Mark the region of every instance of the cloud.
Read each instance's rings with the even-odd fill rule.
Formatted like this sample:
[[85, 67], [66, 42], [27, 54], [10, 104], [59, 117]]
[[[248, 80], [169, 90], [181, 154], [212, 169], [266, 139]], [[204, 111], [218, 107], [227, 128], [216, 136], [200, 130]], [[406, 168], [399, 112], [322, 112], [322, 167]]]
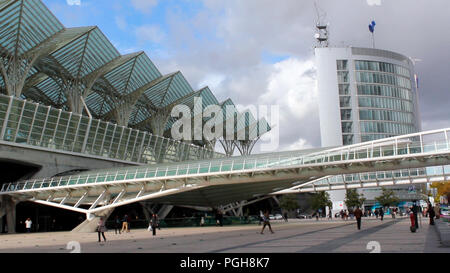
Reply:
[[165, 39], [166, 35], [161, 29], [158, 25], [144, 25], [137, 27], [135, 30], [135, 34], [139, 43], [146, 43], [148, 42], [157, 44], [162, 42]]
[[[312, 1], [284, 0], [282, 5], [272, 0], [231, 0], [225, 1], [203, 0], [204, 8], [188, 19], [182, 13], [170, 12], [166, 19], [169, 26], [165, 43], [171, 55], [169, 59], [157, 59], [158, 67], [166, 73], [181, 70], [193, 87], [204, 84], [213, 85], [211, 89], [220, 102], [229, 97], [237, 104], [247, 105], [258, 104], [276, 104], [280, 106], [280, 148], [285, 149], [302, 144], [299, 139], [305, 140], [304, 145], [320, 146], [320, 131], [315, 84], [314, 51], [314, 35], [315, 9]], [[450, 58], [450, 52], [447, 47], [450, 41], [449, 36], [439, 34], [441, 30], [433, 26], [438, 25], [450, 25], [450, 20], [445, 11], [450, 9], [450, 1], [442, 0], [411, 5], [409, 0], [388, 1], [320, 0], [320, 7], [327, 13], [326, 22], [330, 23], [331, 34], [330, 46], [341, 46], [348, 45], [364, 47], [372, 47], [370, 35], [366, 25], [369, 20], [375, 19], [377, 23], [376, 44], [378, 48], [394, 51], [404, 55], [422, 59], [416, 66], [421, 82], [419, 102], [425, 129], [435, 129], [449, 123], [450, 109], [446, 104], [450, 99], [450, 93], [445, 80], [450, 72], [448, 62], [441, 61]], [[273, 64], [265, 62], [261, 57], [267, 52], [270, 56], [287, 56], [285, 60]], [[358, 11], [347, 16], [349, 8]], [[380, 8], [372, 8], [381, 4]]]
[[123, 16], [116, 16], [115, 19], [116, 24], [118, 27], [120, 29], [124, 31], [126, 30], [128, 26], [127, 22]]
[[71, 6], [75, 5], [80, 6], [81, 4], [81, 0], [66, 0], [67, 4]]
[[156, 6], [158, 5], [158, 0], [131, 0], [131, 3], [134, 8], [142, 12], [147, 14], [151, 13], [152, 9]]
[[285, 149], [290, 151], [295, 150], [300, 150], [313, 148], [313, 146], [312, 145], [308, 143], [308, 141], [302, 138], [301, 138], [297, 140], [297, 141], [287, 147], [289, 148]]
[[198, 84], [198, 88], [202, 88], [206, 86], [213, 90], [219, 87], [223, 82], [226, 78], [225, 75], [219, 74], [207, 74], [202, 81]]
[[371, 6], [381, 6], [381, 0], [366, 0], [368, 5]]

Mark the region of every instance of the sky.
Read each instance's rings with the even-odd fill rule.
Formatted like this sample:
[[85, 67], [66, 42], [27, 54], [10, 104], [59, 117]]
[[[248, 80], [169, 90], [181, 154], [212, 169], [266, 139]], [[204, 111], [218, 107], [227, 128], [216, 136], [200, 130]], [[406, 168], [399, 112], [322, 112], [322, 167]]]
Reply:
[[[450, 1], [445, 0], [264, 0], [42, 0], [66, 27], [97, 25], [119, 51], [123, 54], [144, 50], [163, 74], [181, 71], [193, 88], [198, 89], [208, 85], [220, 102], [230, 97], [242, 110], [251, 105], [278, 105], [280, 118], [270, 124], [279, 130], [279, 150], [288, 150], [321, 147], [314, 55], [314, 27], [317, 17], [314, 1], [330, 25], [330, 46], [372, 47], [368, 25], [372, 20], [376, 20], [375, 41], [377, 48], [394, 51], [416, 59], [416, 71], [420, 78], [419, 103], [423, 130], [429, 130], [450, 127], [450, 83], [450, 37], [446, 28], [450, 26]], [[259, 152], [260, 146], [256, 146], [255, 152]]]

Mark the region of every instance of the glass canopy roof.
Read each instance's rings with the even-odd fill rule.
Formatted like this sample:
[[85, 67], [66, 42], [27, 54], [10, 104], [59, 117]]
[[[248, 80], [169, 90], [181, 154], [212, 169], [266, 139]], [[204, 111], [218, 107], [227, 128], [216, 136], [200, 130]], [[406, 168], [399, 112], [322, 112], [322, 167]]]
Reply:
[[[40, 0], [0, 0], [0, 60], [6, 67], [8, 73], [0, 75], [0, 93], [11, 94], [19, 97], [48, 105], [68, 111], [79, 111], [72, 106], [68, 100], [68, 92], [78, 91], [79, 100], [84, 99], [88, 108], [78, 114], [90, 114], [95, 118], [118, 123], [117, 111], [127, 113], [128, 126], [139, 129], [150, 130], [149, 123], [158, 113], [168, 113], [175, 104], [184, 104], [193, 109], [194, 97], [201, 97], [203, 101], [203, 109], [214, 104], [223, 107], [225, 120], [229, 120], [235, 114], [226, 112], [225, 106], [230, 105], [235, 108], [232, 100], [227, 100], [220, 105], [208, 86], [196, 92], [180, 71], [163, 76], [147, 55], [142, 51], [122, 56], [97, 26], [65, 28]], [[8, 91], [10, 78], [19, 79], [24, 78], [24, 86], [18, 85], [14, 88], [23, 88], [18, 92]], [[242, 130], [255, 120], [248, 117], [245, 121], [239, 119], [235, 125], [235, 129]], [[165, 127], [169, 131], [175, 120], [170, 118]], [[69, 95], [73, 101], [73, 94]]]

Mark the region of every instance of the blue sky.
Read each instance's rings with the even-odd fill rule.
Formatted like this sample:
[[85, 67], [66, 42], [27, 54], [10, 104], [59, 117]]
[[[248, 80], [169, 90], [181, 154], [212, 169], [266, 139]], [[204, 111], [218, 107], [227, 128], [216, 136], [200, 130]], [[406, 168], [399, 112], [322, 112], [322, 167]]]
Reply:
[[[207, 9], [201, 0], [166, 0], [162, 1], [152, 0], [63, 0], [42, 0], [48, 7], [66, 27], [90, 26], [97, 25], [123, 55], [134, 51], [145, 50], [150, 57], [163, 59], [172, 57], [171, 50], [182, 50], [182, 45], [175, 49], [171, 47], [169, 40], [174, 31], [170, 21], [176, 19], [180, 21], [184, 21], [188, 24], [192, 24], [191, 20]], [[217, 36], [214, 28], [190, 28], [192, 38], [198, 41], [211, 41], [220, 42], [221, 38]], [[275, 63], [286, 58], [288, 56], [267, 51], [261, 53], [261, 61], [269, 63]]]

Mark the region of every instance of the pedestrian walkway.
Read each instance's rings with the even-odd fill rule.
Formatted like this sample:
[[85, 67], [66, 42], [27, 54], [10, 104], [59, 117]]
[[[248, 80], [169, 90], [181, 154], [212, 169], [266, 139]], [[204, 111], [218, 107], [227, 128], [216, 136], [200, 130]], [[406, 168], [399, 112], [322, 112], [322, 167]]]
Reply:
[[442, 247], [434, 227], [430, 227], [424, 218], [422, 226], [417, 233], [410, 233], [409, 228], [409, 220], [405, 218], [379, 220], [363, 218], [362, 229], [358, 232], [355, 220], [342, 221], [338, 220], [323, 220], [317, 221], [293, 219], [288, 222], [280, 221], [271, 221], [275, 233], [259, 234], [261, 226], [256, 225], [213, 227], [170, 228], [157, 230], [156, 237], [146, 230], [133, 230], [128, 234], [115, 235], [113, 229], [106, 233], [107, 242], [97, 243], [97, 233], [84, 233], [59, 232], [4, 235], [0, 236], [0, 253], [68, 253], [67, 244], [72, 241], [80, 242], [80, 251], [86, 253], [148, 253], [152, 252], [163, 253], [307, 253], [343, 253], [347, 252], [358, 253], [369, 253], [373, 249], [367, 248], [370, 241], [379, 242], [381, 253], [450, 253], [450, 248]]

